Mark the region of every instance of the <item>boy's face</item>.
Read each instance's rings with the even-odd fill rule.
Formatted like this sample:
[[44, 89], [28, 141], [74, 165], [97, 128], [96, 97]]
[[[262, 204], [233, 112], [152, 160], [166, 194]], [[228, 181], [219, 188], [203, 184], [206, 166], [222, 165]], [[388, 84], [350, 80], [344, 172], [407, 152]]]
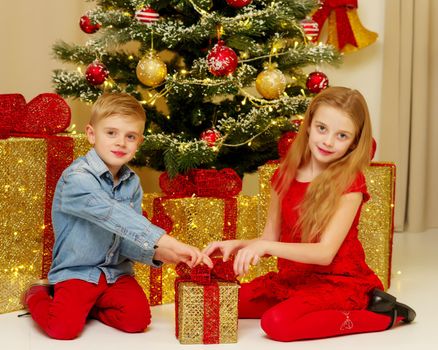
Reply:
[[97, 153], [107, 166], [115, 178], [117, 178], [117, 174], [121, 167], [130, 161], [134, 156], [138, 147], [144, 139], [143, 135], [144, 123], [140, 120], [136, 120], [132, 118], [116, 115], [98, 121], [94, 126], [86, 125], [86, 132], [88, 140], [94, 147]]

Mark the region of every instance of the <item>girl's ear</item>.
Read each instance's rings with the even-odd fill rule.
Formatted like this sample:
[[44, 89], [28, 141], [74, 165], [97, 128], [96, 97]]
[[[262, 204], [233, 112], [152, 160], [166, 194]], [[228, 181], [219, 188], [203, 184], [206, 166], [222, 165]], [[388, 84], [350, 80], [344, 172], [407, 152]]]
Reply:
[[89, 123], [85, 128], [85, 132], [88, 140], [91, 145], [94, 145], [95, 143], [95, 134], [94, 129]]

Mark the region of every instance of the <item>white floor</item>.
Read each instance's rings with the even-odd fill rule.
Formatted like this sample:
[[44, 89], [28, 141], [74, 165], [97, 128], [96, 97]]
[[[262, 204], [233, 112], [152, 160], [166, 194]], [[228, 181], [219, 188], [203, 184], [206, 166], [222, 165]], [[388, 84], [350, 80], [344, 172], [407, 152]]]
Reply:
[[[410, 233], [396, 234], [394, 239], [392, 285], [389, 291], [401, 301], [407, 303], [417, 311], [417, 318], [414, 323], [397, 327], [384, 332], [354, 335], [320, 340], [283, 343], [272, 341], [263, 335], [257, 320], [239, 320], [239, 337], [238, 344], [208, 345], [208, 349], [236, 349], [244, 348], [253, 350], [262, 349], [314, 349], [353, 349], [357, 350], [366, 349], [436, 349], [438, 342], [438, 324], [436, 316], [438, 311], [437, 299], [438, 301], [438, 230], [431, 230], [423, 233]], [[72, 341], [58, 341], [50, 339], [37, 328], [29, 317], [17, 318], [18, 312], [0, 315], [0, 350], [54, 350], [73, 349], [90, 350], [100, 349], [104, 350], [153, 349], [202, 349], [206, 345], [180, 345], [174, 335], [174, 304], [152, 307], [153, 318], [152, 325], [144, 334], [126, 334], [105, 326], [96, 321], [90, 321], [79, 338]]]

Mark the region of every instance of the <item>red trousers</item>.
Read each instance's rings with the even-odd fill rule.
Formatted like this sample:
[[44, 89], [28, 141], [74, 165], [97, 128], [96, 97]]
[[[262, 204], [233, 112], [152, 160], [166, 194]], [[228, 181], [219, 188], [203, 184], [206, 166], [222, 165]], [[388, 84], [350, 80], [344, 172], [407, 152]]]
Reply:
[[34, 294], [28, 301], [28, 307], [32, 317], [41, 328], [51, 337], [57, 339], [74, 339], [81, 333], [88, 317], [94, 318], [114, 328], [127, 332], [143, 332], [149, 324], [151, 319], [149, 303], [142, 289], [134, 278], [130, 276], [122, 276], [113, 284], [107, 284], [104, 274], [102, 274], [97, 285], [92, 283], [76, 279], [69, 280], [55, 284], [53, 298], [44, 291]]
[[309, 305], [309, 301], [304, 297], [287, 299], [286, 301], [271, 300], [264, 298], [252, 299], [252, 288], [250, 284], [242, 284], [239, 293], [239, 318], [256, 318], [261, 319], [261, 327], [271, 339], [279, 341], [288, 341], [324, 338], [349, 334], [381, 331], [387, 329], [392, 320], [389, 316], [375, 313], [367, 310], [315, 310], [315, 306]]

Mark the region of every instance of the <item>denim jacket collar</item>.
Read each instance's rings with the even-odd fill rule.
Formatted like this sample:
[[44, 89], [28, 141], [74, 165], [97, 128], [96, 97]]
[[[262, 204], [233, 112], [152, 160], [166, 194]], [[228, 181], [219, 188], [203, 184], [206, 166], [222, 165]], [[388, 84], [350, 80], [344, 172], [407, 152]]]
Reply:
[[[100, 177], [106, 173], [111, 174], [107, 166], [99, 156], [93, 147], [86, 155], [86, 158], [89, 164], [93, 169], [98, 176]], [[119, 176], [120, 182], [126, 180], [135, 174], [127, 165], [123, 165], [119, 172]]]

